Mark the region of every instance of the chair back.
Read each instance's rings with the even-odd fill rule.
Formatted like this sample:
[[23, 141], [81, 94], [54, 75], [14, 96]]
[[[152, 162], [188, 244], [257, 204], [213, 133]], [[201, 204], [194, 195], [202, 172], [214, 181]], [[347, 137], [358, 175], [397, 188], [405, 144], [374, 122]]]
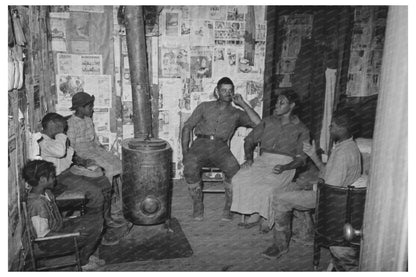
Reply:
[[25, 228], [24, 232], [26, 236], [28, 246], [29, 250], [29, 253], [33, 268], [36, 269], [36, 263], [34, 254], [33, 241], [34, 237], [35, 239], [35, 235], [33, 232], [31, 221], [29, 218], [27, 209], [27, 205], [26, 201], [22, 201], [22, 207], [24, 218], [25, 224]]
[[[320, 182], [318, 185], [316, 212], [316, 221], [315, 232], [319, 235], [334, 243], [345, 243], [343, 231], [345, 223], [351, 223], [355, 229], [361, 229], [364, 211], [366, 188], [343, 187], [333, 186]], [[359, 239], [352, 241], [359, 243]]]
[[[366, 187], [355, 188], [350, 186], [349, 189], [347, 204], [347, 215], [346, 221], [351, 224], [354, 229], [358, 230], [362, 229], [365, 204], [366, 194], [367, 190]], [[350, 242], [354, 244], [359, 244], [361, 238], [357, 236]]]
[[[50, 270], [67, 267], [76, 266], [77, 270], [81, 272], [81, 266], [80, 261], [78, 244], [77, 239], [80, 235], [79, 232], [75, 233], [69, 233], [63, 234], [47, 237], [41, 238], [37, 238], [35, 229], [32, 224], [28, 214], [27, 205], [26, 201], [22, 201], [22, 207], [25, 223], [25, 228], [24, 232], [26, 236], [27, 242], [29, 249], [30, 260], [32, 264], [32, 270], [38, 271], [45, 270]], [[54, 246], [57, 244], [63, 244], [65, 241], [71, 241], [73, 245], [73, 249], [60, 249], [43, 251], [39, 246], [39, 243], [45, 243]], [[69, 254], [73, 256], [73, 260], [69, 261], [67, 260], [63, 260], [47, 266], [39, 266], [37, 261], [41, 259], [59, 257], [65, 256]], [[51, 248], [54, 249], [55, 247]]]

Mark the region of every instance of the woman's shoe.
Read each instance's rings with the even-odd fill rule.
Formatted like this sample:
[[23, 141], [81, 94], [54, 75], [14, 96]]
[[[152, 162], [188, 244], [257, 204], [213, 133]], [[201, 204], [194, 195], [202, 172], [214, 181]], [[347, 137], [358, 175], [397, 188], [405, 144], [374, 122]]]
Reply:
[[248, 223], [242, 222], [241, 222], [236, 225], [239, 227], [245, 227], [247, 224]]
[[245, 224], [244, 228], [246, 229], [250, 229], [256, 226], [260, 223], [260, 219], [259, 221], [248, 223]]
[[275, 245], [273, 245], [268, 248], [262, 253], [262, 256], [268, 259], [276, 259], [280, 258], [280, 257], [288, 252], [288, 248], [286, 249], [281, 250]]

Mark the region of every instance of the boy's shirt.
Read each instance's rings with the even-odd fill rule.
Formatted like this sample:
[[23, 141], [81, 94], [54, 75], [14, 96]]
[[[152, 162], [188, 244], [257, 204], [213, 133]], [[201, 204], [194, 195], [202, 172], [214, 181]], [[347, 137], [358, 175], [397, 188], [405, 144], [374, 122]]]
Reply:
[[61, 215], [55, 202], [55, 198], [51, 192], [47, 190], [44, 194], [37, 194], [29, 193], [27, 202], [28, 208], [28, 215], [33, 225], [28, 227], [33, 227], [37, 237], [45, 237], [48, 233], [53, 232], [57, 232], [62, 228], [63, 220]]
[[361, 175], [361, 155], [359, 150], [354, 140], [351, 138], [336, 144], [332, 151], [325, 169], [323, 176], [325, 183], [335, 186], [346, 187], [354, 183]]
[[66, 135], [61, 133], [56, 135], [54, 140], [45, 134], [42, 134], [42, 138], [39, 142], [40, 152], [41, 159], [51, 162], [55, 165], [56, 169], [56, 175], [58, 175], [70, 167], [72, 163], [72, 159], [74, 154], [74, 149], [66, 144], [68, 139]]

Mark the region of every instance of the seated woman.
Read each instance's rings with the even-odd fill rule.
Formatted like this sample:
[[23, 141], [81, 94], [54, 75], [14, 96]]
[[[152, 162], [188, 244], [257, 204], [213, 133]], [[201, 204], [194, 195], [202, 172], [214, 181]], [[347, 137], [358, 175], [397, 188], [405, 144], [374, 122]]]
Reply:
[[[31, 189], [28, 195], [27, 202], [28, 215], [33, 226], [27, 226], [33, 229], [37, 237], [41, 237], [57, 235], [61, 233], [68, 233], [79, 232], [80, 234], [78, 241], [80, 249], [80, 262], [83, 270], [91, 270], [105, 264], [105, 261], [101, 260], [96, 257], [92, 256], [95, 250], [103, 228], [103, 220], [102, 216], [97, 215], [93, 209], [89, 211], [83, 216], [63, 221], [63, 220], [56, 204], [54, 195], [50, 191], [54, 186], [56, 182], [56, 172], [54, 164], [50, 162], [42, 160], [35, 160], [27, 162], [23, 170], [23, 179], [30, 185]], [[39, 248], [45, 251], [50, 251], [72, 247], [73, 241], [70, 246], [65, 242], [58, 244], [51, 245], [39, 243]]]
[[68, 120], [68, 128], [67, 135], [71, 144], [78, 156], [84, 159], [92, 159], [105, 170], [105, 174], [111, 184], [113, 177], [122, 173], [122, 165], [120, 159], [111, 153], [105, 150], [103, 146], [101, 145], [95, 132], [94, 125], [92, 119], [92, 117], [95, 97], [83, 92], [77, 92], [72, 98], [72, 106], [70, 109], [76, 111]]
[[[232, 211], [251, 216], [247, 222], [242, 224], [247, 228], [251, 228], [259, 223], [261, 217], [267, 220], [270, 213], [271, 205], [271, 195], [284, 191], [290, 184], [295, 174], [296, 168], [304, 164], [306, 157], [302, 150], [304, 140], [309, 142], [309, 131], [301, 121], [292, 112], [295, 107], [297, 100], [297, 94], [292, 90], [285, 90], [278, 97], [273, 115], [262, 120], [245, 139], [244, 147], [246, 160], [232, 180], [233, 190], [233, 199], [231, 209]], [[253, 161], [253, 150], [259, 142], [261, 146], [261, 155]]]

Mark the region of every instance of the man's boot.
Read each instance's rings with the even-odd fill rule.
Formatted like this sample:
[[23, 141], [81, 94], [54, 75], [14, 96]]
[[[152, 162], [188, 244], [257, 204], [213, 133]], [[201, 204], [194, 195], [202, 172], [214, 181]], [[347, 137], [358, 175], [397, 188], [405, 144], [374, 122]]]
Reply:
[[226, 221], [230, 221], [233, 219], [233, 215], [230, 210], [232, 203], [232, 184], [227, 182], [224, 182], [225, 194], [225, 205], [223, 211], [222, 219], [220, 220]]
[[290, 225], [291, 217], [291, 212], [276, 212], [275, 219], [275, 225], [273, 231], [274, 244], [271, 246], [262, 253], [262, 256], [269, 259], [277, 259], [288, 252], [289, 245], [291, 233]]
[[199, 182], [192, 184], [188, 184], [188, 190], [193, 201], [193, 217], [195, 220], [202, 221], [203, 219], [204, 209], [202, 197], [202, 190], [200, 182]]
[[121, 227], [125, 225], [125, 222], [121, 222], [114, 220], [111, 216], [111, 200], [112, 200], [111, 196], [111, 192], [107, 192], [109, 193], [104, 193], [104, 205], [103, 203], [104, 217], [105, 225], [108, 227], [113, 228], [117, 228]]

